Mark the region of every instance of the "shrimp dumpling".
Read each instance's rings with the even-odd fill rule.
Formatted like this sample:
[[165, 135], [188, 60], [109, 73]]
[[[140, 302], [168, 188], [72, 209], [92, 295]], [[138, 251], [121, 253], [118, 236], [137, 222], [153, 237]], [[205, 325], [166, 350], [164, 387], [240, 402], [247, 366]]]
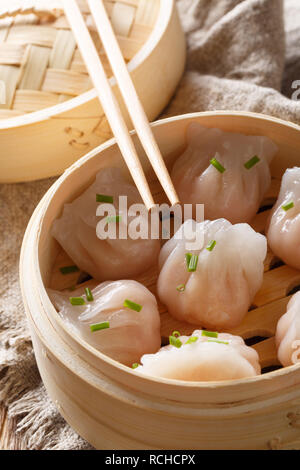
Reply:
[[99, 204], [96, 200], [96, 194], [112, 196], [117, 215], [119, 215], [118, 230], [122, 225], [127, 231], [127, 226], [137, 217], [126, 215], [119, 205], [119, 196], [127, 196], [127, 208], [134, 204], [142, 201], [136, 188], [124, 180], [120, 169], [114, 168], [105, 168], [96, 175], [96, 181], [81, 195], [69, 204], [65, 204], [62, 216], [53, 223], [52, 234], [55, 238], [78, 267], [100, 281], [127, 278], [132, 278], [145, 271], [158, 261], [160, 246], [160, 240], [144, 239], [133, 239], [129, 237], [123, 239], [119, 237], [102, 239], [98, 238], [96, 230], [99, 219], [96, 215], [96, 211]]
[[[144, 285], [132, 280], [122, 280], [105, 282], [98, 285], [91, 291], [94, 300], [88, 302], [82, 287], [70, 293], [65, 291], [61, 292], [48, 289], [48, 295], [58, 311], [60, 316], [65, 320], [69, 329], [78, 333], [90, 344], [103, 353], [124, 364], [131, 366], [133, 362], [138, 362], [143, 354], [156, 352], [161, 345], [160, 326], [160, 317], [155, 296]], [[77, 298], [79, 296], [85, 300], [85, 305], [71, 305], [70, 296]], [[133, 308], [125, 307], [123, 303], [127, 300], [134, 303]], [[99, 329], [94, 327], [99, 324]]]
[[223, 333], [219, 334], [215, 333], [217, 339], [202, 335], [207, 333], [197, 329], [190, 337], [186, 336], [182, 336], [177, 339], [182, 343], [181, 347], [170, 345], [163, 347], [155, 354], [146, 354], [141, 359], [141, 365], [136, 368], [137, 373], [153, 376], [186, 381], [218, 381], [236, 379], [255, 376], [261, 373], [258, 354], [253, 348], [246, 346], [241, 337]]
[[268, 241], [273, 253], [290, 266], [300, 270], [300, 168], [295, 167], [291, 169], [287, 169], [282, 179], [281, 190], [277, 201], [273, 209], [267, 234]]
[[291, 299], [287, 307], [287, 311], [280, 319], [277, 325], [276, 334], [276, 342], [279, 360], [283, 366], [288, 366], [300, 362], [300, 292], [297, 292]]
[[[159, 259], [160, 271], [157, 286], [157, 291], [160, 299], [167, 307], [170, 314], [179, 320], [216, 330], [229, 329], [240, 324], [248, 310], [255, 295], [262, 285], [264, 267], [263, 263], [267, 252], [267, 242], [264, 236], [256, 232], [247, 224], [241, 224], [233, 225], [224, 219], [212, 221], [205, 221], [199, 224], [192, 220], [186, 221], [169, 241], [162, 248]], [[188, 249], [190, 243], [198, 238], [199, 248], [192, 250]], [[187, 259], [191, 260], [191, 254], [197, 267], [189, 267]]]
[[[225, 132], [219, 129], [208, 129], [195, 122], [190, 124], [187, 130], [188, 147], [175, 163], [171, 175], [174, 185], [183, 204], [204, 204], [205, 219], [214, 220], [223, 217], [233, 223], [250, 222], [257, 212], [265, 194], [271, 184], [271, 178], [269, 166], [277, 150], [276, 146], [269, 138], [258, 136], [248, 136], [235, 133]], [[217, 164], [221, 164], [221, 172], [209, 162], [216, 158]]]

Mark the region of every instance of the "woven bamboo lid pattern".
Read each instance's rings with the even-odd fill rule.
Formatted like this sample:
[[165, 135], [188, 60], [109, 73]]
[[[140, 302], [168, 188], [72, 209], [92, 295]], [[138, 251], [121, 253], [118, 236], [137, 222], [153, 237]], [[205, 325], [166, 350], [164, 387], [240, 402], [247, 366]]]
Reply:
[[[0, 8], [0, 80], [4, 93], [4, 104], [0, 104], [0, 119], [12, 117], [58, 104], [82, 93], [91, 88], [91, 83], [84, 64], [71, 31], [62, 10], [60, 1], [45, 1], [9, 2], [9, 11], [7, 6]], [[154, 28], [159, 10], [160, 0], [110, 0], [104, 2], [120, 44], [124, 57], [127, 62], [132, 59], [148, 38]], [[94, 24], [85, 0], [80, 0], [79, 4], [92, 35], [108, 76], [112, 75], [110, 68], [99, 38], [95, 31]]]

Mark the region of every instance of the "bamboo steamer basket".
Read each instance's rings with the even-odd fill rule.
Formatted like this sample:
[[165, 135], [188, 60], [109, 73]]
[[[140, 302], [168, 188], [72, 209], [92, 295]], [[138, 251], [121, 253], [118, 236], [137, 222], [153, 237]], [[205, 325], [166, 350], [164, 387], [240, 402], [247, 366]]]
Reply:
[[[25, 3], [34, 7], [26, 9], [21, 1], [8, 2], [0, 8], [0, 85], [5, 84], [5, 104], [0, 104], [0, 134], [1, 144], [0, 167], [0, 182], [21, 182], [58, 175], [83, 155], [112, 136], [110, 128], [89, 78], [82, 59], [58, 0], [37, 0]], [[156, 117], [168, 103], [181, 77], [185, 62], [185, 40], [176, 9], [175, 0], [105, 0], [105, 4], [137, 91], [150, 121]], [[132, 128], [129, 116], [123, 103], [99, 39], [97, 35], [85, 0], [78, 1], [92, 34], [128, 126]], [[46, 18], [44, 10], [48, 5], [49, 9]], [[9, 2], [9, 16], [6, 14]], [[23, 14], [16, 14], [23, 10]]]
[[[50, 234], [52, 221], [60, 215], [64, 203], [72, 200], [88, 186], [102, 167], [119, 166], [128, 174], [114, 139], [111, 140], [80, 159], [60, 177], [48, 191], [33, 214], [24, 238], [21, 256], [20, 273], [22, 292], [39, 369], [46, 388], [62, 415], [76, 431], [98, 449], [300, 449], [300, 364], [284, 368], [280, 367], [276, 354], [274, 337], [277, 321], [284, 312], [291, 295], [300, 284], [300, 272], [284, 265], [269, 251], [266, 259], [263, 285], [242, 324], [230, 332], [250, 340], [259, 354], [264, 373], [260, 376], [239, 380], [197, 383], [145, 377], [98, 352], [78, 336], [70, 333], [48, 298], [45, 287], [62, 289], [73, 284], [78, 273], [62, 276], [58, 269], [71, 261]], [[153, 124], [153, 131], [166, 161], [169, 166], [184, 147], [186, 129], [189, 122], [196, 121], [205, 126], [247, 134], [268, 136], [278, 145], [279, 151], [272, 165], [272, 186], [252, 224], [257, 231], [263, 232], [271, 209], [265, 209], [275, 202], [280, 185], [280, 179], [285, 169], [300, 164], [300, 127], [284, 121], [258, 114], [235, 112], [208, 112], [180, 116], [159, 121]], [[160, 304], [162, 338], [167, 337], [173, 329], [188, 335], [194, 330], [193, 326], [173, 320]], [[157, 203], [165, 200], [160, 186], [152, 173], [139, 141], [134, 133], [133, 137]], [[154, 293], [157, 273], [153, 270], [137, 278]], [[258, 342], [258, 336], [267, 338]]]

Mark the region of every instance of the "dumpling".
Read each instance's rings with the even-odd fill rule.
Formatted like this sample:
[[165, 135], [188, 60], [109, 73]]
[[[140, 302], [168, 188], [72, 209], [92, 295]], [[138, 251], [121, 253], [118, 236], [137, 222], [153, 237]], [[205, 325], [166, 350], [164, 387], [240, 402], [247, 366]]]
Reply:
[[[221, 131], [220, 129], [207, 129], [195, 122], [190, 124], [187, 130], [188, 147], [175, 163], [171, 175], [174, 184], [182, 204], [204, 204], [205, 219], [214, 220], [223, 217], [233, 223], [249, 222], [254, 217], [258, 210], [265, 194], [271, 184], [271, 178], [269, 166], [277, 150], [276, 146], [269, 138], [258, 136], [249, 136]], [[215, 158], [214, 166], [209, 162]]]
[[[100, 203], [95, 201], [97, 194], [113, 197], [113, 202], [120, 219], [116, 225], [120, 228], [127, 230], [127, 226], [138, 217], [130, 216], [119, 209], [119, 196], [127, 196], [127, 205], [128, 209], [132, 204], [142, 202], [137, 189], [125, 181], [119, 168], [109, 168], [101, 171], [96, 175], [96, 180], [84, 193], [69, 204], [65, 204], [62, 216], [53, 222], [52, 234], [78, 267], [100, 281], [127, 278], [132, 278], [145, 271], [157, 262], [160, 248], [160, 241], [156, 239], [132, 239], [128, 236], [125, 240], [118, 237], [103, 239], [98, 238], [96, 230], [99, 219], [96, 215], [96, 210]], [[126, 226], [126, 215], [129, 221]]]
[[[219, 330], [232, 328], [241, 323], [250, 306], [255, 295], [262, 285], [264, 267], [263, 263], [267, 252], [267, 242], [264, 236], [255, 232], [248, 224], [241, 224], [233, 225], [224, 219], [213, 221], [205, 221], [199, 224], [192, 220], [186, 221], [171, 239], [162, 248], [159, 260], [160, 272], [157, 284], [157, 291], [160, 299], [167, 307], [170, 314], [179, 320], [205, 327]], [[193, 243], [192, 238], [187, 242], [194, 232], [194, 239], [198, 238], [199, 248], [192, 250], [188, 249], [189, 243]], [[196, 268], [189, 264], [196, 264]]]
[[[160, 317], [155, 296], [143, 285], [133, 280], [123, 280], [101, 283], [91, 290], [93, 301], [88, 301], [83, 287], [71, 292], [60, 292], [48, 289], [49, 296], [62, 318], [67, 322], [68, 328], [77, 332], [90, 344], [103, 353], [126, 365], [139, 361], [143, 354], [156, 352], [161, 345], [160, 326]], [[78, 302], [78, 298], [84, 300], [84, 305], [71, 305], [70, 296], [73, 303]], [[129, 306], [124, 306], [124, 301]]]
[[267, 234], [268, 241], [273, 253], [290, 266], [300, 270], [300, 168], [295, 167], [286, 171], [282, 179], [281, 190], [276, 204], [273, 209]]
[[[163, 347], [155, 354], [150, 354], [144, 355], [141, 359], [141, 365], [136, 368], [137, 372], [142, 374], [171, 379], [190, 381], [218, 381], [236, 379], [255, 376], [261, 373], [258, 354], [253, 348], [246, 346], [241, 337], [223, 333], [220, 334], [196, 330], [190, 337], [184, 336], [177, 338], [180, 342], [175, 345], [170, 345]], [[212, 336], [203, 336], [203, 334], [212, 334]]]
[[297, 292], [291, 299], [287, 307], [287, 311], [280, 319], [277, 325], [276, 334], [276, 343], [278, 351], [278, 358], [283, 366], [288, 366], [300, 362], [300, 292]]

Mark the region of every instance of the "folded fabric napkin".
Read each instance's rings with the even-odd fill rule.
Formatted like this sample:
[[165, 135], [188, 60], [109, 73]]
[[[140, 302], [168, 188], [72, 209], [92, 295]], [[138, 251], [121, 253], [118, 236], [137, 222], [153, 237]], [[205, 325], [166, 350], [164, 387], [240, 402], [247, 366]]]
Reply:
[[296, 0], [225, 0], [179, 0], [178, 5], [188, 41], [188, 50], [187, 71], [180, 85], [178, 92], [167, 110], [168, 116], [195, 111], [224, 110], [245, 110], [268, 114], [300, 124], [300, 100], [296, 102], [297, 90], [292, 85], [300, 89], [300, 54], [299, 49], [300, 27], [300, 2]]
[[[188, 45], [187, 69], [173, 100], [165, 111], [164, 117], [188, 112], [214, 110], [245, 110], [269, 114], [300, 124], [300, 0], [195, 0], [178, 0], [178, 6]], [[35, 206], [55, 179], [30, 183], [0, 186], [0, 223], [1, 229], [0, 252], [0, 402], [8, 411], [9, 426], [16, 431], [7, 447], [25, 449], [90, 449], [91, 447], [70, 428], [59, 414], [47, 394], [39, 376], [25, 319], [18, 281], [18, 265], [20, 248], [24, 231]]]

